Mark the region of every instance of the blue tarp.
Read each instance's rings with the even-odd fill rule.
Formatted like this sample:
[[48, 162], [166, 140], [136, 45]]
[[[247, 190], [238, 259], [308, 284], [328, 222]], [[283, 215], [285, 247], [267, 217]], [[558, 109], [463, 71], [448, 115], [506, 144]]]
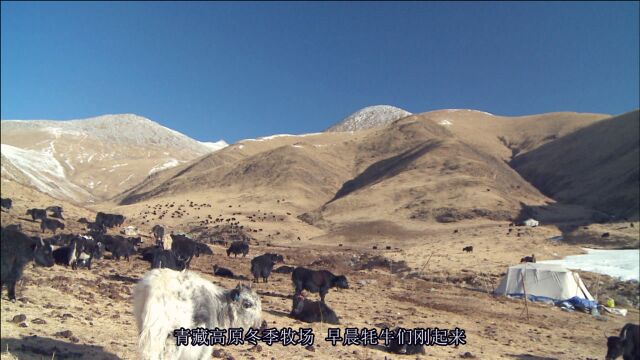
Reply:
[[[569, 299], [561, 300], [553, 299], [548, 297], [542, 296], [528, 295], [527, 298], [529, 301], [536, 302], [541, 302], [552, 305], [560, 306], [564, 303], [568, 303], [573, 307], [580, 310], [589, 311], [593, 308], [597, 308], [597, 302], [589, 300], [575, 296]], [[525, 294], [508, 294], [508, 296], [516, 298], [523, 298]]]
[[[548, 297], [542, 296], [538, 296], [529, 294], [527, 297], [528, 300], [534, 302], [541, 302], [553, 305], [554, 303], [555, 305], [556, 300]], [[508, 294], [509, 298], [510, 297], [521, 299], [524, 297], [524, 294], [519, 293], [521, 294]]]
[[577, 309], [579, 309], [585, 311], [589, 311], [594, 308], [597, 308], [597, 302], [581, 298], [577, 296], [575, 296], [565, 301], [570, 303]]

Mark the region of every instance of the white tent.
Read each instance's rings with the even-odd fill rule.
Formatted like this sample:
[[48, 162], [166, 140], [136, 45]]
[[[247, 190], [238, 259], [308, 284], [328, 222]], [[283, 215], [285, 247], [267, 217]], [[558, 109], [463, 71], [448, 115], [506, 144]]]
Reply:
[[509, 267], [508, 271], [494, 292], [499, 295], [522, 296], [526, 292], [527, 296], [531, 295], [540, 297], [544, 297], [556, 300], [566, 300], [576, 296], [588, 300], [594, 300], [578, 274], [559, 265], [551, 264], [529, 263], [524, 263]]

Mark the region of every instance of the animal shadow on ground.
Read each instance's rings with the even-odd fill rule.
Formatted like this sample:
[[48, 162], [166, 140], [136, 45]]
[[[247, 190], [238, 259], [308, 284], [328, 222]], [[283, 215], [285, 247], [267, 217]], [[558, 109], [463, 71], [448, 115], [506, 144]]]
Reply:
[[289, 317], [289, 313], [283, 312], [284, 311], [272, 310], [267, 310], [263, 309], [263, 311], [272, 315], [280, 317]]
[[381, 351], [385, 352], [389, 352], [389, 350], [386, 346], [381, 344], [376, 344], [378, 345], [371, 345], [365, 346], [365, 348], [378, 350]]
[[134, 284], [138, 282], [138, 280], [140, 279], [131, 277], [119, 275], [120, 274], [114, 274], [116, 275], [112, 275], [104, 276], [104, 277], [110, 280], [117, 281], [125, 282]]
[[509, 357], [520, 360], [558, 360], [557, 358], [540, 356], [529, 354], [508, 354]]
[[288, 299], [292, 299], [292, 295], [284, 295], [277, 293], [269, 291], [256, 291], [260, 296], [279, 297], [277, 298]]
[[114, 354], [104, 351], [101, 346], [87, 345], [81, 345], [49, 338], [41, 337], [33, 335], [22, 339], [6, 338], [1, 338], [1, 345], [3, 353], [7, 351], [19, 359], [40, 359], [44, 358], [67, 359], [88, 359], [111, 360], [120, 359]]
[[243, 275], [235, 275], [231, 278], [228, 279], [230, 279], [244, 281], [249, 281], [251, 280], [247, 277]]

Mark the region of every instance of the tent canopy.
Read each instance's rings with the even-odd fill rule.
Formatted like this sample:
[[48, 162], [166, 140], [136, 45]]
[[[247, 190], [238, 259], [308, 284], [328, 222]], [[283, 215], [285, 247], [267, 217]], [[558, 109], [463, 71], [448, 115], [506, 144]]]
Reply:
[[499, 295], [522, 296], [526, 292], [527, 296], [534, 295], [532, 296], [544, 297], [559, 301], [566, 300], [576, 296], [588, 300], [594, 300], [578, 274], [559, 265], [555, 264], [523, 263], [522, 264], [511, 266], [494, 292]]

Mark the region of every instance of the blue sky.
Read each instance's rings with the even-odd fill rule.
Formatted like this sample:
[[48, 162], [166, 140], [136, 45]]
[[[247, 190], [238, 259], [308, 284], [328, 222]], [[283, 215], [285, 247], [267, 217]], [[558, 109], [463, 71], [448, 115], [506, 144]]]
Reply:
[[1, 1], [1, 119], [74, 119], [112, 113], [137, 113], [198, 139], [232, 141], [278, 133], [318, 132], [360, 108], [377, 104], [391, 104], [415, 113], [444, 108], [471, 108], [502, 115], [519, 115], [558, 111], [593, 112], [619, 114], [639, 107], [639, 2], [531, 3], [397, 3], [332, 2], [328, 3], [116, 2], [58, 2], [17, 3]]

